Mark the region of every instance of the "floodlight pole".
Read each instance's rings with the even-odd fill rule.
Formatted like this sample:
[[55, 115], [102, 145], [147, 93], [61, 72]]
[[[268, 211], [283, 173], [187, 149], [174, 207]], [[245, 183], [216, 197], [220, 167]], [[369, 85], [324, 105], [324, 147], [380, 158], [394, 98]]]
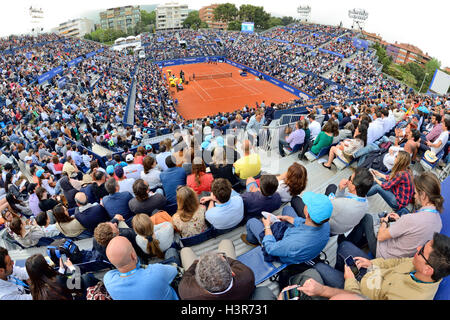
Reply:
[[297, 13], [300, 14], [301, 18], [304, 18], [307, 22], [308, 18], [310, 21], [311, 11], [311, 7], [309, 6], [302, 6], [300, 5], [297, 9]]
[[422, 82], [420, 89], [419, 90], [419, 94], [421, 91], [425, 80], [429, 74], [427, 73], [426, 73]]

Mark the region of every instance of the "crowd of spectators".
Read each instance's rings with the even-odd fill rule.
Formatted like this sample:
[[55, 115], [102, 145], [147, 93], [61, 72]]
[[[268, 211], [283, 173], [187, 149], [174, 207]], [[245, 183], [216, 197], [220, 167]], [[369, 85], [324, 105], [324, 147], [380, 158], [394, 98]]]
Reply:
[[[263, 165], [256, 149], [263, 126], [273, 120], [273, 111], [305, 103], [301, 100], [277, 104], [264, 102], [237, 111], [186, 121], [178, 115], [160, 68], [150, 61], [138, 61], [134, 56], [105, 51], [76, 65], [45, 85], [33, 83], [41, 73], [101, 47], [90, 42], [45, 36], [2, 40], [3, 48], [60, 40], [33, 49], [34, 62], [27, 62], [24, 49], [2, 55], [0, 81], [2, 137], [0, 141], [1, 189], [5, 196], [0, 202], [3, 241], [24, 248], [51, 245], [56, 240], [92, 239], [92, 249], [83, 251], [65, 261], [57, 259], [53, 269], [41, 254], [28, 256], [24, 268], [14, 266], [6, 248], [0, 248], [0, 299], [86, 299], [94, 287], [103, 287], [103, 297], [115, 299], [274, 299], [272, 292], [264, 287], [255, 288], [253, 270], [237, 260], [233, 244], [226, 240], [219, 244], [219, 251], [197, 256], [188, 248], [181, 249], [176, 238], [198, 235], [211, 227], [224, 234], [244, 224], [247, 231], [241, 238], [244, 243], [255, 246], [262, 245], [266, 257], [294, 266], [317, 258], [332, 236], [338, 236], [337, 262], [335, 268], [319, 262], [305, 274], [293, 274], [299, 290], [310, 296], [333, 297], [340, 294], [371, 299], [433, 299], [443, 276], [449, 275], [450, 238], [439, 234], [443, 200], [437, 177], [428, 171], [414, 177], [410, 167], [428, 151], [436, 154], [448, 147], [449, 97], [435, 99], [412, 94], [373, 72], [373, 68], [361, 54], [352, 62], [356, 68], [350, 75], [333, 74], [331, 79], [361, 95], [385, 92], [376, 99], [365, 99], [357, 103], [346, 104], [342, 89], [330, 87], [318, 76], [296, 74], [293, 66], [280, 67], [281, 60], [292, 56], [286, 44], [268, 43], [251, 35], [240, 34], [237, 44], [228, 50], [230, 57], [306, 90], [316, 97], [333, 99], [338, 105], [325, 109], [318, 105], [288, 133], [280, 148], [287, 147], [301, 151], [300, 158], [308, 151], [316, 154], [335, 143], [324, 166], [330, 170], [335, 156], [357, 161], [357, 168], [350, 178], [328, 186], [324, 195], [307, 191], [308, 171], [301, 163], [293, 162], [285, 173], [270, 174], [261, 170]], [[101, 280], [84, 273], [80, 290], [69, 290], [65, 285], [67, 277], [74, 274], [74, 263], [108, 260], [110, 269]], [[137, 87], [135, 114], [136, 126], [125, 128], [121, 125], [134, 70]], [[367, 199], [378, 193], [393, 210], [386, 216], [369, 214]], [[85, 147], [92, 148], [95, 144], [119, 151], [102, 166], [89, 155]], [[153, 133], [161, 134], [181, 129], [156, 147], [140, 143]], [[324, 70], [340, 61], [319, 53], [312, 67]], [[379, 275], [381, 281], [392, 281], [395, 285], [376, 290], [370, 287], [368, 278]], [[344, 263], [344, 258], [353, 255], [360, 273], [356, 276]], [[261, 213], [278, 211], [284, 205], [277, 226]], [[178, 38], [168, 38], [166, 51], [178, 55]], [[245, 127], [250, 136], [237, 147], [239, 132], [224, 134]], [[190, 41], [198, 41], [198, 33], [183, 31], [179, 34]], [[337, 28], [320, 29], [312, 26], [310, 32], [339, 33]], [[58, 82], [63, 76], [68, 78], [69, 86], [60, 89]], [[369, 80], [356, 87], [360, 75], [368, 75]], [[210, 33], [203, 41], [211, 43], [219, 34]], [[382, 149], [386, 149], [380, 161], [373, 161]], [[174, 264], [161, 264], [162, 259], [171, 259]], [[324, 116], [322, 127], [314, 118]], [[380, 162], [391, 170], [374, 166]], [[371, 255], [360, 249], [367, 245]], [[176, 282], [181, 267], [185, 272]], [[282, 286], [279, 300], [287, 289]], [[321, 103], [318, 98], [309, 102]]]

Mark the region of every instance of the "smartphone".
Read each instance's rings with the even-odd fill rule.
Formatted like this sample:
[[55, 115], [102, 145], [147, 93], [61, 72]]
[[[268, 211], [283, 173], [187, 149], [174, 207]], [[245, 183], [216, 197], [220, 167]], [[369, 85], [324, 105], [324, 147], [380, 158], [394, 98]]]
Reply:
[[49, 266], [53, 267], [55, 265], [54, 262], [49, 258], [51, 257], [46, 256], [44, 257]]
[[66, 264], [67, 260], [67, 256], [64, 254], [62, 254], [61, 257], [64, 264]]
[[292, 299], [300, 296], [300, 291], [296, 288], [294, 288], [283, 292], [283, 299], [286, 300], [290, 300]]
[[349, 267], [355, 276], [356, 277], [358, 277], [360, 273], [358, 267], [357, 267], [355, 262], [352, 256], [348, 256], [345, 260], [345, 264]]

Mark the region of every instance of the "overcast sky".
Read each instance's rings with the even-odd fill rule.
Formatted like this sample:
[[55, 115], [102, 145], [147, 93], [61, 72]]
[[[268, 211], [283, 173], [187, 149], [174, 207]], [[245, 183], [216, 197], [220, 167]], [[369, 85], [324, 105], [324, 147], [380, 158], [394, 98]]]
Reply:
[[[190, 9], [198, 9], [212, 3], [235, 3], [237, 7], [242, 4], [249, 4], [263, 6], [265, 10], [275, 16], [289, 15], [298, 18], [296, 8], [300, 5], [310, 5], [312, 10], [311, 17], [313, 22], [336, 25], [342, 21], [345, 27], [351, 27], [352, 21], [348, 16], [348, 9], [359, 8], [366, 9], [369, 13], [369, 18], [365, 27], [366, 31], [379, 34], [387, 41], [392, 42], [396, 41], [414, 44], [430, 55], [439, 59], [444, 66], [450, 67], [450, 44], [448, 40], [450, 27], [450, 0], [407, 0], [301, 0], [297, 1], [289, 0], [248, 0], [244, 1], [236, 0], [178, 0], [179, 3], [188, 4]], [[135, 0], [86, 0], [66, 1], [42, 0], [38, 1], [28, 0], [15, 0], [11, 1], [1, 1], [0, 8], [0, 36], [30, 32], [30, 19], [28, 15], [28, 9], [30, 5], [41, 7], [45, 13], [45, 21], [44, 28], [48, 30], [67, 20], [80, 17], [81, 13], [92, 10], [128, 5], [147, 5], [170, 2], [169, 1]]]

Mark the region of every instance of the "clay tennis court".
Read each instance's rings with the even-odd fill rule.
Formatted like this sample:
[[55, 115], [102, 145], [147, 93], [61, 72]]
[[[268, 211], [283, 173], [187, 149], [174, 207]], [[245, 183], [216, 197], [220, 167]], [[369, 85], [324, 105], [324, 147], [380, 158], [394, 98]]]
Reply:
[[193, 64], [163, 67], [163, 72], [168, 75], [167, 70], [171, 70], [174, 75], [178, 78], [181, 69], [185, 74], [185, 79], [188, 80], [195, 72], [195, 76], [215, 74], [232, 73], [232, 77], [215, 79], [189, 81], [188, 85], [184, 85], [184, 90], [176, 92], [176, 88], [171, 87], [172, 96], [178, 100], [178, 105], [177, 109], [178, 113], [182, 115], [184, 119], [194, 119], [216, 114], [220, 112], [231, 112], [243, 108], [246, 104], [250, 107], [255, 107], [255, 102], [261, 103], [264, 99], [266, 106], [272, 102], [279, 103], [298, 99], [298, 97], [266, 81], [260, 81], [255, 79], [256, 77], [248, 73], [247, 77], [241, 77], [238, 72], [241, 70], [226, 63], [209, 64], [205, 63]]

